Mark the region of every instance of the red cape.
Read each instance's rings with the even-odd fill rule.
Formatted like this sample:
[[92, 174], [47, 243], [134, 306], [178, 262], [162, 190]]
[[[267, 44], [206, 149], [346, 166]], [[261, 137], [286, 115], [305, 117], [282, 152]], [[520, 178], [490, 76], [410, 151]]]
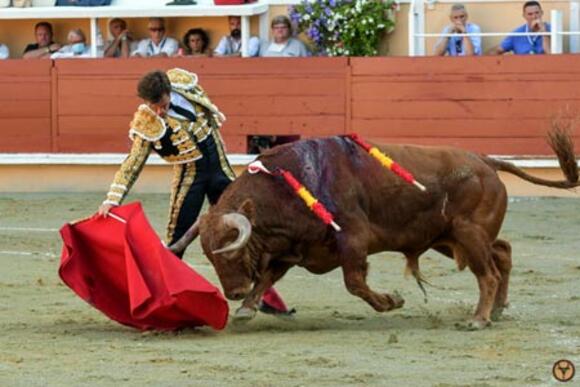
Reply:
[[111, 217], [96, 216], [77, 223], [64, 225], [60, 231], [64, 243], [59, 274], [65, 284], [84, 300], [112, 319], [120, 323], [140, 329], [156, 329], [169, 330], [187, 327], [209, 325], [215, 329], [225, 328], [228, 316], [228, 304], [219, 290], [164, 247], [147, 220], [139, 202], [114, 208], [114, 214], [125, 220], [126, 224]]

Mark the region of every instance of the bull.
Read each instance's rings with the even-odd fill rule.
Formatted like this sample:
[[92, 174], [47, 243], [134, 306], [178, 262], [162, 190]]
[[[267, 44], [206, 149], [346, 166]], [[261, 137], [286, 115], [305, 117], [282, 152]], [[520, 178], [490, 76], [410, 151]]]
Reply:
[[405, 302], [399, 295], [373, 291], [367, 284], [367, 255], [385, 251], [401, 252], [406, 258], [406, 268], [420, 282], [424, 280], [419, 269], [419, 257], [431, 248], [454, 260], [460, 270], [468, 267], [475, 276], [479, 287], [479, 300], [473, 316], [467, 324], [469, 329], [481, 329], [499, 316], [508, 303], [508, 291], [512, 260], [511, 243], [498, 237], [507, 208], [507, 190], [496, 172], [504, 171], [534, 184], [563, 189], [578, 187], [578, 170], [570, 137], [562, 132], [554, 132], [549, 135], [550, 144], [558, 157], [566, 180], [552, 181], [532, 176], [511, 163], [456, 148], [403, 145], [386, 145], [378, 147], [412, 173], [428, 190], [422, 192], [393, 174], [347, 136], [303, 140], [273, 148], [258, 158], [269, 169], [280, 167], [291, 172], [326, 206], [342, 229], [338, 232], [326, 225], [312, 213], [279, 176], [244, 173], [226, 189], [218, 202], [172, 248], [175, 252], [183, 249], [200, 233], [203, 251], [214, 266], [227, 299], [243, 301], [235, 316], [248, 319], [253, 317], [263, 292], [281, 279], [292, 266], [300, 266], [315, 274], [323, 274], [341, 267], [346, 287], [350, 293], [361, 298], [381, 313], [401, 307]]

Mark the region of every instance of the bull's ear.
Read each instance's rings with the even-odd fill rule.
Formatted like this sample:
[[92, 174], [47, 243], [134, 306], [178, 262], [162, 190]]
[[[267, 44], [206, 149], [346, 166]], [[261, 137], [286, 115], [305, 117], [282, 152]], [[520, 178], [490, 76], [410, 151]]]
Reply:
[[239, 213], [247, 217], [253, 227], [255, 224], [255, 215], [256, 217], [255, 211], [256, 213], [255, 205], [253, 201], [253, 200], [248, 198], [241, 204], [237, 211]]

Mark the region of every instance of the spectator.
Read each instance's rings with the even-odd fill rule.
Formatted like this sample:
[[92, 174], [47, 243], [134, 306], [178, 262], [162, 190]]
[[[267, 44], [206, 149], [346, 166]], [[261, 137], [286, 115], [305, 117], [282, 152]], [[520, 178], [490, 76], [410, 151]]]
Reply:
[[40, 22], [35, 25], [35, 37], [36, 43], [32, 43], [27, 45], [24, 51], [23, 57], [24, 59], [43, 58], [49, 58], [52, 54], [59, 50], [61, 46], [53, 41], [53, 29], [51, 24], [47, 22]]
[[8, 59], [9, 57], [10, 56], [8, 47], [5, 45], [0, 43], [0, 60], [4, 59]]
[[[434, 48], [434, 55], [443, 56], [447, 54], [450, 56], [463, 56], [482, 55], [481, 44], [481, 36], [444, 36], [439, 39]], [[463, 4], [454, 4], [451, 9], [450, 17], [451, 24], [445, 27], [442, 34], [463, 34], [480, 33], [481, 29], [478, 25], [468, 22], [468, 14]]]
[[[551, 41], [550, 36], [544, 36], [536, 35], [534, 36], [509, 36], [504, 39], [499, 46], [492, 48], [488, 53], [499, 55], [509, 52], [520, 55], [537, 54], [547, 54], [551, 53]], [[538, 1], [527, 1], [523, 6], [523, 16], [526, 21], [526, 23], [512, 31], [517, 33], [526, 32], [550, 32], [550, 25], [542, 20], [543, 11]]]
[[178, 52], [179, 44], [176, 39], [166, 36], [165, 22], [163, 18], [154, 17], [149, 19], [148, 27], [150, 36], [150, 38], [140, 41], [137, 49], [132, 54], [132, 56], [141, 57], [164, 57], [173, 56]]
[[127, 29], [127, 25], [126, 21], [120, 18], [113, 18], [109, 23], [110, 38], [104, 50], [104, 57], [113, 58], [128, 58], [132, 52], [131, 48], [133, 40]]
[[[230, 34], [226, 36], [223, 36], [214, 51], [215, 56], [241, 56], [241, 16], [229, 16], [228, 18]], [[257, 56], [258, 54], [260, 43], [258, 37], [251, 37], [249, 40], [248, 56]]]
[[51, 55], [51, 59], [66, 58], [86, 58], [90, 57], [90, 48], [86, 43], [86, 39], [85, 35], [81, 29], [73, 29], [68, 33], [67, 40], [68, 44], [62, 47], [56, 52]]
[[211, 52], [209, 49], [209, 39], [208, 35], [204, 29], [198, 28], [195, 28], [188, 30], [183, 39], [183, 44], [185, 48], [184, 55], [193, 56], [204, 56], [208, 57], [211, 56]]
[[275, 135], [268, 136], [260, 135], [255, 135], [250, 137], [247, 146], [247, 153], [252, 154], [260, 154], [273, 147], [284, 144], [296, 141], [300, 139], [300, 135], [281, 135], [283, 136]]
[[303, 42], [291, 36], [292, 29], [290, 20], [287, 16], [281, 15], [276, 17], [272, 20], [271, 25], [273, 40], [268, 42], [261, 42], [259, 55], [263, 57], [299, 57], [310, 56], [310, 54]]

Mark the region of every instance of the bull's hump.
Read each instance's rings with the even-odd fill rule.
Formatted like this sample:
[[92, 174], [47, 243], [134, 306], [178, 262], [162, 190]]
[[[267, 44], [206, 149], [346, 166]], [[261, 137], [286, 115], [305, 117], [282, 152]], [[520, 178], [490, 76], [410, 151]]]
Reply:
[[308, 171], [310, 173], [321, 170], [330, 161], [338, 157], [347, 150], [348, 143], [343, 137], [335, 136], [334, 137], [311, 139], [305, 139], [273, 148], [259, 158], [268, 168], [283, 168], [293, 172], [300, 171]]
[[308, 139], [298, 141], [275, 148], [261, 156], [260, 159], [268, 169], [273, 170], [280, 168], [290, 171], [298, 180], [331, 210], [335, 207], [333, 199], [330, 195], [329, 188], [338, 180], [338, 176], [347, 164], [359, 158], [352, 155], [357, 151], [355, 144], [340, 136], [324, 138]]

